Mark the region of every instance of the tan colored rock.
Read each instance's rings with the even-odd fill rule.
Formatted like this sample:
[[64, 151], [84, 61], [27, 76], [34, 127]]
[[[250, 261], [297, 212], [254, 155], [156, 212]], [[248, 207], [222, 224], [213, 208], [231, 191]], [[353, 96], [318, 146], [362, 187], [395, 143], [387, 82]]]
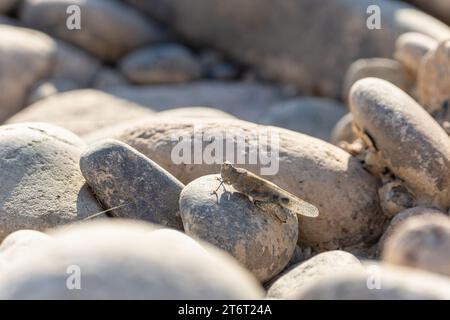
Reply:
[[351, 254], [344, 251], [337, 251], [328, 251], [317, 255], [299, 264], [283, 273], [269, 288], [266, 296], [270, 298], [287, 299], [295, 297], [307, 285], [327, 276], [334, 275], [345, 272], [360, 272], [363, 268], [359, 260]]
[[[105, 299], [109, 300], [126, 299], [257, 299], [262, 297], [262, 290], [254, 278], [229, 256], [206, 244], [197, 242], [182, 233], [166, 229], [160, 229], [150, 224], [108, 219], [108, 221], [93, 223], [83, 223], [58, 230], [50, 233], [55, 239], [54, 245], [35, 252], [7, 266], [0, 275], [0, 299]], [[76, 287], [77, 283], [74, 277], [81, 272], [81, 290], [67, 290]]]
[[55, 95], [39, 101], [18, 113], [7, 121], [7, 123], [36, 122], [48, 122], [65, 128], [77, 134], [83, 135], [108, 126], [151, 115], [154, 113], [150, 108], [144, 107], [122, 99], [117, 98], [104, 92], [90, 89], [84, 89], [82, 90], [76, 90]]
[[417, 81], [419, 100], [423, 107], [430, 113], [437, 112], [448, 108], [450, 97], [450, 40], [447, 40], [440, 43], [436, 49], [429, 52], [422, 60], [419, 68]]
[[82, 175], [78, 163], [84, 144], [76, 135], [62, 128], [48, 124], [36, 123], [25, 123], [23, 124], [6, 125], [0, 127], [0, 240], [12, 232], [23, 229], [41, 230], [84, 219], [103, 210], [88, 188]]
[[[365, 170], [357, 160], [341, 149], [317, 139], [291, 131], [274, 127], [266, 127], [238, 120], [190, 119], [178, 119], [156, 118], [137, 122], [114, 132], [109, 132], [111, 138], [115, 138], [128, 144], [156, 162], [185, 184], [201, 176], [218, 173], [221, 165], [204, 163], [198, 164], [183, 164], [177, 153], [180, 145], [175, 149], [179, 137], [185, 138], [186, 145], [191, 145], [194, 129], [203, 129], [205, 133], [222, 141], [226, 132], [233, 137], [248, 138], [248, 143], [264, 149], [264, 141], [258, 142], [258, 132], [279, 138], [279, 171], [274, 175], [262, 175], [282, 188], [317, 206], [320, 212], [319, 217], [314, 219], [300, 217], [299, 243], [303, 246], [311, 246], [329, 250], [356, 244], [362, 242], [371, 243], [380, 235], [385, 219], [381, 213], [376, 192], [376, 180]], [[262, 165], [238, 165], [257, 174], [261, 174]], [[245, 148], [241, 141], [238, 146]], [[272, 162], [276, 167], [276, 161]]]
[[352, 88], [350, 95], [350, 108], [353, 115], [353, 122], [358, 134], [365, 142], [367, 146], [365, 161], [373, 166], [375, 174], [386, 168], [399, 179], [403, 181], [408, 190], [414, 195], [415, 199], [413, 206], [421, 205], [436, 206], [446, 209], [450, 206], [450, 140], [447, 134], [439, 125], [424, 109], [405, 93], [390, 83], [380, 79], [369, 78], [358, 81]]
[[0, 71], [0, 124], [24, 107], [26, 102], [26, 95], [35, 82], [46, 77], [50, 72], [56, 48], [55, 43], [51, 38], [40, 32], [22, 28], [4, 25], [0, 25]]
[[446, 300], [450, 299], [450, 280], [446, 277], [437, 275], [427, 272], [417, 271], [413, 269], [389, 265], [370, 261], [365, 264], [366, 268], [365, 272], [355, 272], [343, 274], [337, 276], [333, 275], [320, 279], [304, 288], [296, 297], [301, 300], [407, 300], [432, 300], [441, 299]]
[[418, 70], [422, 59], [428, 52], [433, 50], [437, 47], [438, 43], [435, 39], [420, 33], [409, 32], [411, 33], [406, 33], [400, 36], [397, 40], [394, 54], [394, 58], [410, 71], [414, 78], [417, 77]]
[[436, 214], [421, 215], [409, 218], [400, 224], [386, 242], [383, 248], [382, 257], [386, 262], [403, 266], [416, 268], [441, 274], [448, 277], [450, 276], [450, 219], [448, 216]]

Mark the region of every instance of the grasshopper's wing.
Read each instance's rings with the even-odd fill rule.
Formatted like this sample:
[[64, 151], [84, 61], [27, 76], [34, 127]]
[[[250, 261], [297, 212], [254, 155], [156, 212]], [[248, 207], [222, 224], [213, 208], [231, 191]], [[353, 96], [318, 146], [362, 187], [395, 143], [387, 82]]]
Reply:
[[316, 217], [319, 215], [319, 211], [317, 207], [301, 199], [294, 196], [288, 196], [290, 197], [285, 197], [281, 198], [280, 205], [298, 214], [310, 217]]
[[259, 187], [264, 189], [263, 191], [272, 192], [278, 195], [280, 200], [280, 205], [298, 214], [310, 217], [316, 217], [320, 214], [318, 208], [311, 204], [299, 198], [271, 182], [256, 175], [249, 171], [245, 170], [248, 178], [253, 180], [256, 183], [258, 183]]

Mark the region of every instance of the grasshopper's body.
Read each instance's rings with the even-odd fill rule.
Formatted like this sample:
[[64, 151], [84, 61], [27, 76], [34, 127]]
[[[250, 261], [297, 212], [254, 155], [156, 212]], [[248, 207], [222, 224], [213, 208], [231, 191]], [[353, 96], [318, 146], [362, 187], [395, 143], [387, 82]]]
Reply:
[[[221, 167], [221, 173], [222, 183], [230, 184], [239, 192], [247, 196], [256, 203], [272, 203], [277, 204], [295, 213], [311, 217], [317, 217], [319, 213], [318, 209], [313, 205], [297, 197], [282, 189], [273, 183], [258, 176], [249, 171], [242, 168], [236, 168], [230, 162], [225, 162]], [[286, 222], [287, 217], [278, 217], [282, 222]]]

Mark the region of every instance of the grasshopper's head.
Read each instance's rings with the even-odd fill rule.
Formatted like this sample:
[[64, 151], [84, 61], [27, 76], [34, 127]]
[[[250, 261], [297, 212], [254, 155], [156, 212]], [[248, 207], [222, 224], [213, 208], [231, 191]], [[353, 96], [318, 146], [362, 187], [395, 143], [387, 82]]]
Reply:
[[228, 160], [221, 165], [221, 176], [223, 181], [228, 184], [233, 184], [236, 180], [238, 176], [238, 171]]

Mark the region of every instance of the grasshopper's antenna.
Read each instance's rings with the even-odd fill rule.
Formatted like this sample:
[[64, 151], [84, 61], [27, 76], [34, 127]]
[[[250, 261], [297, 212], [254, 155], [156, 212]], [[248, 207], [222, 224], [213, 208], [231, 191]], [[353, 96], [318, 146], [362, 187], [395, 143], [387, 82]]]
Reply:
[[100, 215], [114, 210], [125, 206], [128, 205], [129, 205], [129, 203], [125, 203], [118, 206], [113, 207], [103, 211], [99, 212], [96, 213], [81, 220], [84, 221], [85, 221], [96, 217]]

